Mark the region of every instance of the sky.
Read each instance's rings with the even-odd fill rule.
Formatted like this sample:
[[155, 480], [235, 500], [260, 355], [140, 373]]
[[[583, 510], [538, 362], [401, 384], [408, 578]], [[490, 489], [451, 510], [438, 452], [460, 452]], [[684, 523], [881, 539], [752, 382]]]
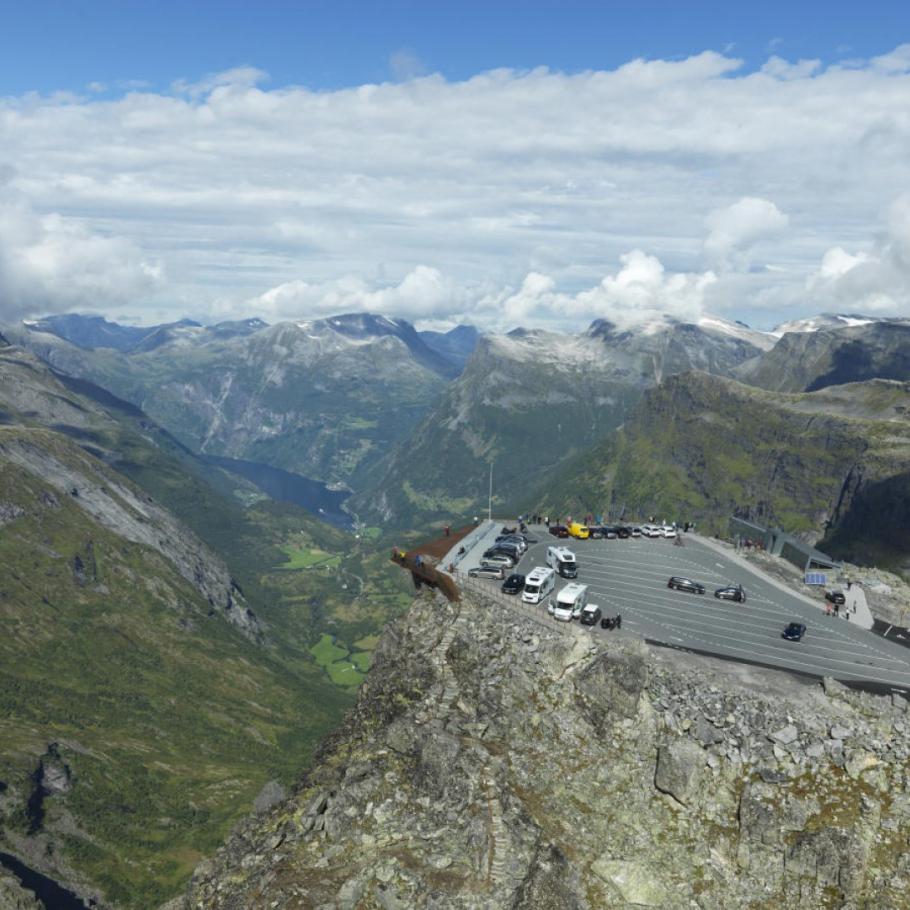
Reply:
[[467, 321], [493, 331], [520, 325], [575, 330], [598, 317], [629, 325], [666, 314], [689, 321], [710, 312], [761, 327], [823, 311], [910, 316], [910, 11], [899, 3], [777, 2], [497, 2], [181, 2], [0, 1], [0, 323], [60, 311], [96, 312], [124, 322], [151, 323], [188, 316], [206, 322], [257, 315], [271, 322], [368, 309], [439, 328]]

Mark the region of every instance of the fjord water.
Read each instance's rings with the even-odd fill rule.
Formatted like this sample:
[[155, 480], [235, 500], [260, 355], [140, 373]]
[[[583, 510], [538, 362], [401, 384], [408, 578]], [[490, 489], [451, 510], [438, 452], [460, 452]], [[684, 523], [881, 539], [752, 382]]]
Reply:
[[203, 455], [205, 461], [243, 477], [251, 482], [273, 499], [289, 502], [302, 506], [326, 522], [345, 530], [350, 530], [353, 526], [352, 517], [342, 510], [343, 502], [350, 496], [350, 492], [330, 490], [325, 484], [300, 475], [260, 463], [220, 456]]

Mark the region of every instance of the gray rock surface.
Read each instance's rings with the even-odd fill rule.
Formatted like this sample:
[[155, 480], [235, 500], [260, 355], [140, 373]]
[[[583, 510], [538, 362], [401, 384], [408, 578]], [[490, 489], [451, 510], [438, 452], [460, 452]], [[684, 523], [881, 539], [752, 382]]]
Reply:
[[660, 790], [671, 795], [682, 804], [689, 802], [699, 783], [707, 758], [705, 751], [695, 743], [681, 738], [659, 749], [657, 759], [655, 779], [655, 786]]
[[[663, 910], [773, 910], [794, 904], [806, 910], [905, 910], [910, 907], [910, 785], [908, 737], [894, 725], [904, 715], [888, 699], [852, 691], [850, 701], [838, 701], [781, 673], [665, 650], [650, 651], [632, 637], [593, 638], [576, 625], [555, 625], [481, 600], [451, 605], [426, 593], [384, 635], [354, 710], [322, 747], [315, 765], [288, 800], [242, 824], [217, 856], [199, 866], [186, 898], [186, 910], [257, 910], [276, 907], [429, 908], [444, 910], [659, 907]], [[862, 747], [817, 748], [837, 723]], [[539, 641], [534, 653], [526, 648], [531, 634]]]
[[44, 910], [44, 904], [39, 901], [32, 892], [22, 887], [18, 879], [11, 873], [0, 867], [0, 910]]

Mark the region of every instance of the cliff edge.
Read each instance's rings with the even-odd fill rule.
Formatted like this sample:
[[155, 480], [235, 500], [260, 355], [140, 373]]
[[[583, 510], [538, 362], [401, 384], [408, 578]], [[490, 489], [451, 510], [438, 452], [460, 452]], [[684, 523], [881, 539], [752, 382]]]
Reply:
[[452, 605], [427, 592], [385, 633], [355, 709], [323, 746], [316, 764], [290, 799], [243, 823], [217, 855], [198, 868], [184, 904], [188, 910], [250, 910], [270, 907], [404, 910], [408, 908], [634, 908], [779, 908], [798, 901], [802, 908], [910, 909], [910, 721], [905, 700], [855, 692], [827, 679], [824, 685], [778, 673], [647, 646], [632, 637], [593, 637], [587, 630], [479, 600]]

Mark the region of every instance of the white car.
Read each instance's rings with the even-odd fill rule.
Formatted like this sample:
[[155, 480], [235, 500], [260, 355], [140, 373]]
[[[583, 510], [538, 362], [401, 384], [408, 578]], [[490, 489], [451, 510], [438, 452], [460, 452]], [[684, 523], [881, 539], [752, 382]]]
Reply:
[[548, 604], [548, 613], [559, 621], [568, 622], [573, 619], [573, 609], [571, 604], [560, 603], [550, 600]]
[[677, 532], [676, 528], [670, 525], [663, 525], [660, 529], [661, 533], [664, 538], [668, 538], [672, 539], [677, 537]]
[[662, 537], [662, 533], [660, 527], [649, 524], [644, 524], [641, 529], [643, 537], [654, 538]]

